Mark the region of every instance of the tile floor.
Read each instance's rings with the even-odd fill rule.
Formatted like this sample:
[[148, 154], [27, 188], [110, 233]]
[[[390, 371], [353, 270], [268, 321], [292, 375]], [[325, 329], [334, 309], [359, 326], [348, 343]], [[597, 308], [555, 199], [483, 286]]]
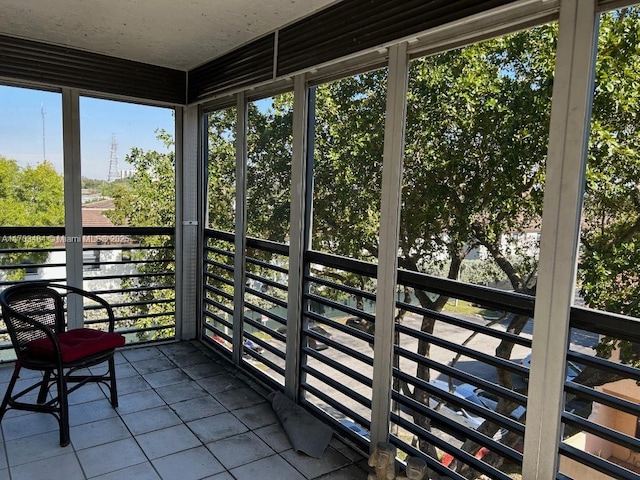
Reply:
[[[199, 480], [300, 480], [311, 479], [334, 480], [364, 480], [367, 476], [366, 458], [335, 436], [320, 460], [293, 451], [287, 437], [265, 397], [267, 392], [197, 343], [183, 342], [121, 349], [117, 354], [119, 409], [113, 410], [100, 387], [89, 384], [70, 395], [71, 446], [60, 448], [57, 420], [50, 415], [9, 410], [1, 424], [0, 480], [82, 480], [89, 479], [112, 480]], [[13, 366], [0, 366], [0, 395], [4, 394]]]

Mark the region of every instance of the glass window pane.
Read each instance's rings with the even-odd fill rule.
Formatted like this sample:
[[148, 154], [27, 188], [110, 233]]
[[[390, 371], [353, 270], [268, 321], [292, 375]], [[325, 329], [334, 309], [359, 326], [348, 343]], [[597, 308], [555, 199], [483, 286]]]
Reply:
[[0, 87], [0, 226], [64, 226], [62, 131], [62, 106], [60, 93], [4, 86]]
[[236, 107], [232, 107], [212, 112], [207, 115], [207, 207], [207, 227], [230, 232], [235, 232], [236, 181], [235, 177], [236, 159], [236, 134], [237, 112]]
[[290, 205], [292, 137], [293, 94], [289, 93], [249, 103], [248, 133], [247, 198], [247, 232], [249, 236], [288, 244], [289, 231]]
[[113, 234], [108, 230], [115, 226], [142, 227], [175, 227], [175, 157], [174, 144], [175, 120], [173, 109], [85, 97], [80, 97], [82, 196], [82, 225], [93, 230], [83, 236], [83, 269], [86, 288], [95, 291], [103, 291], [117, 308], [118, 327], [138, 330], [130, 341], [143, 341], [173, 337], [175, 333], [175, 251], [173, 234]]
[[104, 202], [94, 208], [102, 212], [103, 216], [83, 214], [83, 224], [97, 222], [101, 226], [123, 225], [136, 226], [173, 226], [175, 222], [175, 190], [174, 117], [172, 109], [84, 97], [80, 98], [81, 126], [81, 143], [83, 190], [83, 205], [88, 206], [95, 202]]
[[318, 86], [315, 95], [315, 109], [313, 193], [312, 249], [368, 261], [377, 262], [384, 128], [387, 70], [383, 69], [354, 76]]
[[[0, 86], [0, 227], [24, 227], [16, 231], [0, 233], [0, 249], [8, 249], [7, 253], [0, 253], [0, 281], [31, 280], [65, 280], [64, 223], [64, 198], [62, 130], [62, 98], [60, 93], [5, 86]], [[57, 231], [47, 230], [45, 234], [39, 227], [59, 227]]]
[[234, 271], [235, 247], [234, 238], [227, 233], [235, 233], [236, 177], [236, 138], [237, 110], [234, 106], [208, 113], [205, 118], [207, 140], [205, 156], [207, 177], [206, 203], [205, 208], [206, 216], [204, 258], [204, 269], [203, 336], [216, 342], [230, 353], [232, 349], [233, 325]]
[[[572, 311], [571, 345], [568, 355], [567, 378], [596, 390], [608, 398], [606, 403], [566, 390], [565, 409], [586, 421], [630, 437], [637, 436], [636, 420], [640, 413], [640, 368], [640, 348], [633, 335], [638, 328], [640, 285], [640, 131], [638, 119], [640, 108], [640, 36], [640, 6], [607, 12], [600, 17], [593, 100], [580, 242], [577, 289], [574, 304], [597, 312], [576, 308]], [[564, 443], [588, 453], [587, 461], [577, 462], [562, 455], [560, 461], [560, 472], [574, 478], [590, 478], [599, 474], [589, 462], [604, 459], [628, 470], [627, 474], [630, 478], [639, 472], [640, 456], [637, 448], [617, 437], [603, 435], [597, 430], [588, 430], [564, 418]], [[614, 402], [627, 401], [636, 406], [635, 413]], [[614, 333], [609, 329], [617, 323], [618, 327]], [[620, 314], [628, 317], [615, 317], [610, 314]]]
[[[396, 339], [398, 373], [393, 380], [398, 397], [397, 414], [445, 441], [435, 448], [426, 435], [417, 434], [419, 449], [468, 478], [479, 477], [456, 449], [475, 454], [487, 464], [485, 474], [490, 478], [500, 470], [505, 474], [520, 473], [520, 458], [485, 454], [495, 450], [490, 442], [479, 444], [470, 438], [471, 429], [520, 451], [523, 447], [523, 430], [490, 418], [495, 411], [520, 423], [525, 423], [527, 382], [511, 366], [525, 361], [530, 351], [533, 308], [529, 315], [509, 310], [509, 301], [498, 309], [465, 300], [480, 291], [461, 284], [457, 292], [434, 277], [535, 295], [550, 112], [554, 70], [557, 25], [546, 25], [412, 61], [410, 66], [398, 264], [402, 269], [399, 279]], [[412, 409], [411, 399], [419, 401], [453, 422], [455, 427]], [[503, 292], [482, 289], [486, 296], [499, 304]], [[400, 438], [410, 438], [401, 421], [393, 424]], [[496, 356], [505, 363], [494, 363]]]

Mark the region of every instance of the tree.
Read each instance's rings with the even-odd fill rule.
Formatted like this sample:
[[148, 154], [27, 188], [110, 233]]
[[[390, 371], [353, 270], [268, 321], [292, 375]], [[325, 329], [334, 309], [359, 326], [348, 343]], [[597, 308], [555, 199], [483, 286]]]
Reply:
[[[528, 249], [507, 248], [503, 240], [540, 225], [558, 25], [553, 23], [411, 62], [398, 265], [405, 269], [426, 272], [435, 265], [445, 269], [446, 277], [457, 280], [468, 253], [482, 247], [516, 292], [535, 294], [538, 259]], [[583, 295], [590, 306], [637, 316], [638, 281], [636, 241], [640, 220], [636, 211], [640, 200], [638, 193], [638, 78], [640, 21], [637, 8], [603, 16], [586, 189], [580, 275]], [[313, 249], [370, 261], [377, 259], [387, 70], [377, 70], [316, 87], [316, 127], [314, 135]], [[290, 166], [291, 96], [276, 98], [268, 110], [249, 106], [248, 234], [286, 242], [288, 201], [285, 195]], [[210, 113], [208, 133], [208, 227], [232, 232], [235, 227], [235, 107]], [[423, 308], [441, 311], [449, 298], [417, 290], [412, 292]], [[529, 317], [510, 315], [507, 331], [519, 335]], [[397, 385], [421, 403], [428, 404], [428, 393], [420, 389]], [[496, 355], [509, 360], [514, 344], [505, 340], [496, 348]], [[498, 370], [499, 384], [513, 389], [510, 372]], [[496, 411], [508, 415], [515, 405], [501, 398]], [[431, 334], [436, 322], [426, 315], [420, 328]], [[430, 343], [423, 340], [418, 343], [418, 354], [429, 357]], [[342, 276], [345, 283], [363, 288], [363, 278]], [[480, 431], [492, 437], [498, 426], [486, 421]], [[604, 341], [599, 354], [606, 355], [618, 340]], [[429, 369], [420, 365], [416, 377], [429, 381]], [[429, 430], [429, 420], [416, 414], [415, 423]], [[633, 347], [622, 345], [629, 361], [635, 361]], [[580, 379], [588, 386], [604, 380], [593, 377]], [[468, 441], [463, 447], [472, 453], [479, 447]], [[419, 448], [434, 455], [426, 441]], [[463, 473], [471, 479], [475, 473], [467, 469]], [[149, 195], [159, 193], [151, 187], [145, 190]]]
[[377, 261], [382, 162], [387, 70], [381, 69], [318, 86], [316, 90], [314, 147], [314, 179], [312, 248], [347, 257], [371, 261]]
[[[595, 92], [586, 180], [581, 259], [579, 274], [582, 296], [590, 307], [636, 317], [640, 316], [640, 224], [640, 193], [638, 181], [640, 174], [640, 73], [637, 68], [640, 57], [640, 8], [629, 8], [603, 15], [601, 20]], [[607, 337], [598, 346], [598, 355], [609, 357], [613, 349], [620, 349], [622, 362], [640, 366], [640, 351], [629, 342]], [[588, 368], [577, 380], [587, 385], [612, 379], [610, 375], [603, 379]]]
[[260, 108], [257, 101], [249, 104], [247, 141], [248, 147], [247, 176], [247, 235], [282, 243], [288, 243], [289, 233], [292, 142], [293, 96], [290, 92], [272, 97], [268, 108]]
[[[59, 226], [64, 224], [63, 178], [55, 170], [52, 164], [46, 161], [35, 166], [19, 167], [16, 161], [0, 156], [0, 226]], [[34, 236], [14, 238], [0, 236], [0, 248], [24, 250], [0, 255], [0, 262], [7, 265], [16, 265], [45, 262], [50, 253], [38, 249], [53, 247], [53, 236]], [[15, 269], [7, 276], [14, 280], [24, 278], [25, 269]]]
[[[473, 249], [483, 246], [517, 292], [535, 294], [537, 260], [525, 251], [508, 254], [500, 240], [540, 225], [557, 25], [547, 25], [412, 62], [410, 79], [399, 266], [420, 272], [437, 262], [448, 266], [447, 277], [457, 279], [465, 256]], [[637, 315], [638, 285], [636, 239], [638, 228], [637, 149], [638, 75], [638, 10], [626, 10], [603, 17], [600, 54], [585, 208], [586, 228], [583, 235], [582, 281], [584, 297], [591, 306]], [[366, 230], [377, 223], [380, 146], [366, 143], [382, 133], [383, 106], [371, 100], [384, 98], [382, 81], [369, 72], [318, 89], [317, 118], [325, 118], [316, 137], [316, 187], [313, 206], [328, 218], [314, 217], [314, 247], [357, 258], [377, 253], [377, 238]], [[433, 298], [420, 291], [414, 292], [422, 307], [440, 311], [449, 299], [444, 296]], [[529, 318], [512, 316], [507, 330], [518, 335]], [[504, 340], [495, 352], [498, 357], [510, 359], [513, 344]], [[513, 388], [510, 372], [498, 371], [500, 385]], [[590, 371], [581, 376], [586, 385], [605, 381]], [[502, 399], [497, 411], [508, 415], [515, 406]], [[608, 338], [600, 347], [605, 356], [618, 342]], [[431, 333], [436, 322], [425, 316], [421, 330]], [[427, 405], [428, 394], [417, 389], [410, 394]], [[498, 428], [486, 421], [480, 431], [491, 436]], [[428, 357], [429, 343], [421, 340], [417, 352]], [[630, 344], [623, 344], [623, 361], [635, 352]], [[417, 377], [428, 381], [429, 369], [419, 367]], [[417, 418], [417, 424], [429, 428], [427, 419]], [[620, 288], [611, 288], [612, 271]], [[468, 442], [463, 448], [472, 451], [479, 447]], [[363, 188], [360, 178], [368, 180]]]
[[[132, 148], [125, 160], [136, 168], [133, 177], [127, 182], [121, 182], [114, 186], [113, 195], [115, 210], [104, 212], [114, 224], [138, 227], [175, 227], [175, 153], [162, 153]], [[175, 324], [175, 299], [174, 292], [175, 256], [174, 241], [171, 235], [134, 236], [134, 242], [146, 248], [142, 250], [131, 250], [132, 260], [141, 262], [137, 267], [140, 277], [122, 279], [122, 287], [128, 289], [126, 295], [133, 304], [130, 308], [130, 314], [137, 319], [133, 322], [137, 328], [148, 329], [138, 335], [145, 339], [171, 336], [173, 328], [161, 328]], [[166, 131], [158, 131], [158, 138], [162, 140], [167, 148], [173, 146], [173, 139]]]
[[207, 208], [206, 213], [208, 218], [205, 226], [232, 233], [235, 229], [235, 203], [236, 181], [235, 176], [236, 154], [235, 142], [236, 112], [235, 107], [214, 111], [208, 115], [207, 130]]

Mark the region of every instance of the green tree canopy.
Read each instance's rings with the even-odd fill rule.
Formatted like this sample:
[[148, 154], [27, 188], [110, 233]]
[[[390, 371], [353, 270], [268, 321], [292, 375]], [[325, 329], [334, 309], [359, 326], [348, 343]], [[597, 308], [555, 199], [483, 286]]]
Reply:
[[0, 225], [7, 226], [64, 226], [63, 178], [56, 171], [52, 164], [46, 161], [40, 163], [35, 166], [19, 167], [17, 162], [0, 156]]
[[[56, 172], [52, 164], [46, 161], [34, 166], [20, 167], [16, 161], [0, 156], [0, 226], [23, 226], [27, 227], [42, 226], [64, 226], [64, 213], [63, 180], [62, 176]], [[48, 236], [32, 236], [22, 238], [0, 237], [0, 248], [15, 249], [34, 249], [45, 248], [53, 246], [53, 238]], [[0, 262], [9, 265], [17, 265], [27, 263], [43, 263], [47, 258], [49, 253], [33, 250], [0, 255]], [[25, 271], [19, 269], [11, 272], [8, 276], [14, 279], [23, 278]]]
[[[175, 227], [176, 204], [175, 199], [175, 154], [172, 147], [175, 142], [169, 133], [159, 130], [158, 135], [170, 153], [162, 153], [152, 150], [146, 151], [133, 147], [125, 160], [135, 168], [133, 176], [125, 182], [114, 182], [112, 192], [115, 209], [104, 213], [114, 224], [138, 227]], [[146, 249], [131, 251], [131, 259], [137, 262], [137, 272], [143, 275], [122, 279], [122, 287], [128, 289], [126, 294], [133, 303], [129, 313], [134, 318], [141, 318], [134, 321], [135, 327], [144, 330], [138, 335], [143, 339], [172, 336], [175, 322], [175, 276], [175, 245], [173, 236], [164, 235], [136, 236], [133, 241]]]
[[[587, 166], [582, 241], [581, 262], [578, 270], [582, 294], [588, 306], [616, 313], [640, 317], [640, 162], [640, 8], [629, 8], [603, 15], [601, 20], [589, 154]], [[623, 361], [640, 365], [640, 356], [629, 342], [621, 342], [617, 339], [607, 338], [599, 347], [599, 353], [608, 357], [613, 348], [620, 347]]]

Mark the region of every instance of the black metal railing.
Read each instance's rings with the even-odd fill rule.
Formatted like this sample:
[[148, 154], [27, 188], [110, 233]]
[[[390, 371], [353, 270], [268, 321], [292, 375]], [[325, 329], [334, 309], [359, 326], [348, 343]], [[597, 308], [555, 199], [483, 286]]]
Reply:
[[[392, 442], [406, 455], [422, 457], [432, 469], [453, 479], [465, 478], [460, 472], [467, 469], [498, 479], [509, 479], [510, 474], [521, 471], [528, 371], [520, 363], [531, 351], [530, 326], [534, 305], [532, 297], [401, 270], [397, 277], [402, 290], [397, 306], [404, 315], [396, 317], [396, 331], [392, 397], [396, 403], [391, 414]], [[425, 443], [436, 446], [437, 457], [425, 455]]]
[[[116, 318], [116, 330], [126, 336], [128, 344], [175, 338], [175, 262], [174, 229], [158, 227], [98, 227], [84, 228], [82, 238], [66, 238], [64, 227], [0, 227], [0, 237], [4, 248], [0, 249], [0, 289], [25, 281], [45, 281], [66, 284], [67, 274], [66, 243], [82, 243], [83, 257], [83, 287], [105, 298], [113, 305]], [[2, 360], [13, 360], [13, 352], [4, 324], [0, 322], [0, 353]], [[95, 318], [86, 318], [85, 325], [99, 325], [105, 319]]]
[[[522, 466], [534, 305], [534, 297], [399, 269], [395, 324], [391, 391], [390, 440], [398, 449], [400, 460], [412, 456], [422, 457], [434, 472], [459, 480], [475, 475], [506, 480], [521, 473]], [[324, 418], [365, 450], [369, 449], [372, 414], [373, 362], [377, 265], [310, 250], [306, 252], [300, 354], [300, 403]], [[283, 389], [286, 345], [288, 246], [247, 238], [244, 291], [242, 366], [277, 388]], [[579, 409], [585, 404], [602, 405], [636, 419], [640, 414], [637, 403], [603, 389], [577, 384], [575, 378], [566, 380], [566, 407], [562, 419], [565, 429], [559, 455], [580, 461], [615, 478], [638, 478], [632, 466], [601, 457], [569, 443], [572, 432], [595, 435], [630, 453], [638, 452], [638, 439], [618, 429], [599, 424]], [[233, 324], [233, 235], [212, 231], [205, 233], [204, 336], [231, 356]], [[596, 357], [594, 348], [605, 335], [640, 344], [638, 320], [574, 307], [571, 319], [572, 334], [567, 355], [568, 365], [593, 366], [635, 381], [640, 379], [637, 368], [613, 360]]]
[[244, 304], [243, 357], [243, 361], [252, 372], [263, 377], [269, 382], [284, 386], [285, 370], [288, 281], [288, 246], [272, 242], [248, 238], [245, 265], [246, 278]]
[[[246, 243], [243, 324], [243, 348], [242, 361], [245, 367], [268, 383], [283, 386], [285, 371], [286, 329], [288, 282], [288, 245], [248, 238]], [[234, 238], [232, 234], [211, 230], [205, 230], [203, 300], [203, 340], [219, 344], [227, 355], [231, 355], [233, 338], [234, 260]]]
[[301, 396], [303, 404], [328, 418], [335, 426], [363, 448], [367, 449], [372, 414], [371, 409], [373, 378], [373, 341], [372, 328], [375, 316], [376, 265], [361, 261], [313, 251], [305, 253], [305, 295], [306, 307], [303, 312], [302, 325]]
[[205, 341], [217, 343], [226, 355], [230, 356], [232, 351], [234, 303], [234, 235], [228, 233], [210, 230], [205, 230], [204, 240], [203, 265], [202, 330], [201, 338]]
[[[634, 367], [633, 362], [640, 351], [640, 320], [634, 318], [573, 306], [570, 319], [573, 342], [567, 353], [567, 366], [565, 388], [565, 404], [562, 419], [565, 433], [560, 448], [560, 476], [567, 472], [574, 473], [579, 472], [585, 478], [589, 477], [596, 478], [599, 472], [611, 478], [638, 480], [640, 475], [640, 369]], [[614, 347], [611, 351], [607, 351], [607, 345]], [[591, 379], [596, 379], [585, 385]]]

